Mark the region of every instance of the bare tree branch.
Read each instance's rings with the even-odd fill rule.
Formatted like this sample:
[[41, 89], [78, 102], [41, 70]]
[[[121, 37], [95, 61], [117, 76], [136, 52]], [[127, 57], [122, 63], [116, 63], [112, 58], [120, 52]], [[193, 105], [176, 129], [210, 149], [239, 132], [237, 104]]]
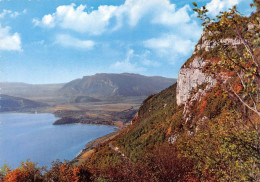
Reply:
[[251, 110], [257, 114], [258, 114], [259, 118], [260, 116], [260, 112], [256, 109], [258, 108], [253, 108], [246, 103], [233, 89], [230, 83], [229, 84], [231, 90], [236, 96], [240, 101], [241, 103]]

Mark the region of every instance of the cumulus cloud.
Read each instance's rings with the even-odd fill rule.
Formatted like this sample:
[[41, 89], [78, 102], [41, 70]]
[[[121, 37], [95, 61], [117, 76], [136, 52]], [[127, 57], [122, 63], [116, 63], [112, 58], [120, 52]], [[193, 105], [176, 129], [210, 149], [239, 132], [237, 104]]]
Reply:
[[117, 72], [130, 72], [135, 73], [140, 71], [144, 71], [144, 68], [139, 66], [138, 67], [136, 63], [132, 63], [131, 60], [135, 55], [134, 56], [134, 51], [135, 50], [131, 49], [127, 52], [126, 58], [122, 61], [118, 61], [110, 66], [110, 69]]
[[75, 3], [70, 5], [65, 5], [57, 7], [56, 12], [52, 14], [50, 14], [43, 16], [41, 20], [35, 18], [34, 17], [33, 22], [36, 26], [51, 27], [58, 26], [65, 29], [70, 29], [79, 32], [87, 32], [93, 34], [99, 34], [105, 31], [109, 23], [110, 18], [112, 17], [112, 13], [115, 11], [116, 7], [114, 6], [101, 6], [96, 10], [89, 13], [85, 11], [86, 7], [87, 6], [81, 5], [77, 7], [76, 7]]
[[124, 4], [118, 6], [108, 5], [103, 5], [99, 6], [97, 10], [87, 9], [86, 5], [82, 5], [76, 6], [75, 4], [59, 6], [56, 8], [56, 12], [44, 16], [40, 19], [34, 18], [33, 22], [36, 26], [49, 27], [53, 27], [57, 26], [62, 28], [84, 33], [85, 32], [96, 35], [101, 34], [109, 29], [112, 30], [116, 30], [122, 26], [124, 21], [125, 22], [132, 27], [137, 25], [140, 21], [140, 20], [148, 15], [150, 23], [163, 25], [167, 26], [171, 26], [176, 25], [182, 23], [182, 24], [190, 21], [190, 17], [188, 13], [192, 9], [187, 5], [177, 10], [176, 9], [176, 5], [171, 3], [169, 0], [126, 0]]
[[[127, 29], [136, 27], [137, 26], [142, 26], [140, 22], [144, 19], [147, 24], [156, 25], [157, 33], [162, 32], [160, 29], [162, 26], [166, 27], [169, 32], [160, 36], [152, 37], [144, 42], [140, 38], [141, 45], [147, 49], [152, 50], [154, 56], [154, 52], [161, 56], [162, 60], [166, 60], [170, 59], [173, 63], [177, 58], [189, 55], [192, 51], [201, 34], [202, 30], [201, 26], [197, 23], [197, 18], [192, 16], [192, 10], [189, 5], [185, 5], [179, 8], [169, 0], [126, 0], [123, 4], [117, 6], [111, 5], [101, 5], [96, 9], [82, 5], [78, 6], [74, 4], [59, 6], [57, 7], [55, 12], [46, 15], [37, 20], [37, 18], [33, 19], [33, 23], [37, 26], [52, 28], [57, 27], [62, 29], [71, 30], [82, 33], [87, 33], [91, 35], [100, 35], [106, 32], [112, 33], [112, 32], [121, 28]], [[129, 55], [140, 65], [147, 67], [156, 67], [161, 65], [157, 62], [154, 62], [152, 56], [146, 57], [133, 53]], [[131, 62], [126, 58], [125, 60], [117, 62], [111, 66], [111, 68], [118, 69], [123, 68], [129, 71], [137, 68], [137, 65]]]
[[233, 7], [235, 5], [240, 4], [238, 3], [242, 0], [213, 0], [206, 5], [208, 10], [209, 10], [209, 14], [213, 15], [213, 16], [217, 15], [220, 11], [228, 10], [226, 9]]
[[9, 27], [2, 27], [0, 23], [0, 50], [11, 51], [22, 51], [21, 44], [21, 39], [18, 33], [17, 32], [13, 34], [10, 33], [11, 28]]
[[83, 49], [87, 50], [92, 49], [95, 45], [94, 41], [90, 40], [81, 40], [66, 34], [61, 34], [56, 36], [56, 40], [55, 43], [65, 47], [69, 47]]
[[45, 15], [42, 19], [41, 21], [35, 18], [31, 21], [33, 22], [35, 26], [42, 26], [50, 28], [53, 28], [55, 25], [54, 19], [52, 15], [48, 14], [49, 15]]
[[154, 38], [144, 41], [144, 46], [153, 50], [160, 56], [163, 57], [163, 56], [172, 57], [173, 59], [171, 63], [173, 63], [177, 60], [174, 60], [174, 58], [186, 56], [190, 54], [194, 48], [194, 46], [196, 43], [188, 39], [181, 38], [180, 36], [177, 36], [173, 34], [165, 34], [160, 37], [156, 38]]
[[175, 7], [176, 8], [175, 4], [171, 4], [169, 0], [148, 0], [150, 1], [144, 0], [126, 0], [125, 3], [118, 8], [118, 12], [122, 15], [126, 15], [129, 21], [128, 22], [130, 26], [136, 26], [140, 20], [142, 18], [147, 15], [151, 16], [151, 21], [155, 23], [163, 24], [165, 23], [163, 18], [166, 16], [170, 16], [170, 17], [174, 16], [176, 13]]
[[172, 26], [172, 25], [183, 24], [189, 22], [191, 19], [188, 13], [188, 11], [191, 11], [191, 9], [189, 5], [185, 5], [185, 6], [174, 12], [174, 9], [172, 8], [170, 8], [172, 6], [169, 6], [169, 8], [161, 12], [160, 14], [153, 19], [153, 23], [157, 23]]

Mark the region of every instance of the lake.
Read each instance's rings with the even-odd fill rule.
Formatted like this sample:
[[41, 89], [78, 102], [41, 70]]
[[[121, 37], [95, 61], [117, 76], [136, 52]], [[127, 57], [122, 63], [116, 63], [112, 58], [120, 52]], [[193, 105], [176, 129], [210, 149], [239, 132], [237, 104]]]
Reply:
[[114, 131], [115, 127], [110, 126], [74, 124], [68, 125], [52, 125], [53, 122], [58, 119], [53, 114], [33, 114], [11, 113], [6, 113], [4, 114], [0, 114], [0, 168], [5, 163], [9, 164], [12, 168], [19, 166], [21, 161], [25, 161], [29, 159], [33, 162], [37, 162], [41, 166], [50, 166], [52, 161], [59, 159], [63, 161], [64, 159], [68, 160], [72, 160], [84, 147], [90, 141]]

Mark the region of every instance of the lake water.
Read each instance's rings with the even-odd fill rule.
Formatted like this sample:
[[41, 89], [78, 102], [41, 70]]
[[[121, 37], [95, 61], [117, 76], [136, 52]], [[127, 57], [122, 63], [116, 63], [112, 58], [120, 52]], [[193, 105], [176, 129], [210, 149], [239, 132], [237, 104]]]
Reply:
[[11, 167], [15, 167], [19, 166], [21, 161], [25, 161], [29, 158], [32, 162], [36, 162], [41, 166], [50, 166], [52, 161], [59, 159], [63, 161], [64, 159], [68, 160], [72, 160], [84, 147], [90, 141], [107, 134], [113, 132], [115, 127], [108, 126], [86, 125], [75, 124], [71, 125], [52, 125], [53, 122], [58, 119], [53, 114], [26, 114], [8, 113], [6, 114], [0, 114], [0, 168], [5, 163], [9, 164]]

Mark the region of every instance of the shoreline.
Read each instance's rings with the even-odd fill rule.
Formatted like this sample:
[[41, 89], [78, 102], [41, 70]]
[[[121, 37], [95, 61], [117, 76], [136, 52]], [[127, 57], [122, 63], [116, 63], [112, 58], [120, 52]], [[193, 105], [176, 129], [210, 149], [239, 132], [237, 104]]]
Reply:
[[73, 165], [80, 165], [85, 160], [90, 157], [91, 154], [94, 153], [95, 149], [107, 141], [113, 138], [119, 134], [121, 130], [122, 129], [118, 129], [118, 130], [93, 140], [87, 143], [83, 149], [69, 162]]
[[110, 126], [114, 126], [119, 128], [123, 128], [125, 124], [121, 123], [119, 124], [117, 123], [121, 121], [112, 121], [94, 122], [91, 121], [87, 122], [79, 122], [79, 120], [75, 119], [78, 121], [76, 122], [72, 121], [73, 120], [76, 118], [69, 118], [71, 120], [70, 122], [62, 123], [57, 123], [57, 121], [60, 121], [64, 119], [68, 119], [66, 117], [58, 116], [55, 113], [51, 112], [38, 112], [36, 113], [32, 111], [7, 111], [5, 112], [0, 112], [0, 114], [51, 114], [55, 116], [55, 118], [58, 118], [51, 124], [56, 125], [69, 125], [78, 124], [87, 125]]

